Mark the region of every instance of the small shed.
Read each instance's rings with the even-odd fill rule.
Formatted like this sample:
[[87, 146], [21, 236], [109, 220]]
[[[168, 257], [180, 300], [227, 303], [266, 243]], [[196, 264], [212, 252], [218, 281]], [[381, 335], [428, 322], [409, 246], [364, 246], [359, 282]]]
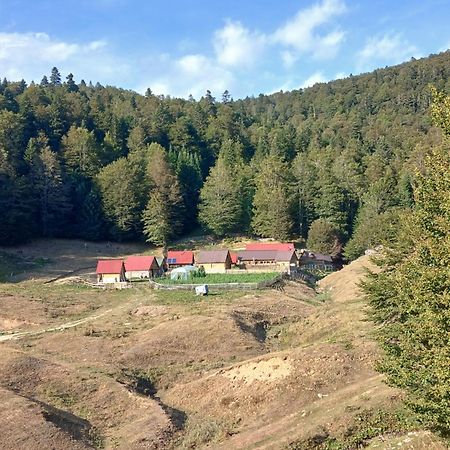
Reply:
[[122, 282], [126, 281], [124, 261], [116, 259], [112, 259], [108, 260], [98, 260], [96, 271], [98, 283], [106, 283], [104, 284]]
[[176, 268], [171, 271], [170, 276], [171, 280], [188, 280], [193, 272], [197, 271], [198, 270], [195, 266], [185, 266]]
[[145, 279], [152, 278], [159, 275], [160, 269], [158, 262], [154, 256], [137, 255], [128, 257], [125, 261], [125, 275], [128, 280], [135, 279]]
[[231, 269], [231, 265], [232, 263], [230, 254], [228, 250], [201, 250], [196, 259], [196, 264], [204, 267], [206, 273], [226, 273], [226, 269], [227, 270]]
[[179, 251], [169, 250], [167, 256], [166, 262], [167, 262], [168, 269], [171, 269], [185, 266], [190, 265], [190, 266], [194, 265], [194, 253], [191, 251]]

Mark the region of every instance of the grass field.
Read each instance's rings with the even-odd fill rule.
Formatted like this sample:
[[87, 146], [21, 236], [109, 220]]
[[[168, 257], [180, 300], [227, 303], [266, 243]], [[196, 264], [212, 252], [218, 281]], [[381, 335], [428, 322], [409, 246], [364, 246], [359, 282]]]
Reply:
[[184, 280], [171, 280], [170, 277], [166, 277], [158, 278], [156, 281], [161, 284], [168, 284], [172, 285], [181, 284], [208, 284], [231, 283], [256, 283], [273, 279], [279, 274], [274, 272], [272, 273], [255, 273], [233, 274], [208, 274], [204, 277], [195, 277]]

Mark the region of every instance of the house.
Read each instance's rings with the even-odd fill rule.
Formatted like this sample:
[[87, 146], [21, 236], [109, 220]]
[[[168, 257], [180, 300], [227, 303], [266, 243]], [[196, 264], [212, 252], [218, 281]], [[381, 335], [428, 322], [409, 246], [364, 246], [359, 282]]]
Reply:
[[234, 251], [230, 251], [229, 253], [230, 253], [231, 262], [232, 266], [236, 266], [238, 263], [238, 253]]
[[204, 267], [206, 273], [224, 273], [231, 268], [232, 263], [230, 254], [228, 250], [201, 250], [196, 259], [196, 264]]
[[160, 271], [160, 267], [158, 263], [156, 258], [153, 256], [138, 255], [128, 257], [125, 261], [125, 275], [128, 280], [135, 279], [145, 279], [152, 278], [159, 275]]
[[167, 266], [169, 270], [171, 269], [188, 265], [194, 265], [194, 253], [191, 251], [179, 251], [169, 250], [166, 261], [167, 262]]
[[113, 259], [109, 260], [98, 260], [96, 271], [98, 283], [115, 283], [122, 282], [126, 281], [125, 272], [125, 268], [123, 260]]
[[238, 252], [238, 264], [240, 268], [250, 270], [273, 271], [285, 271], [289, 273], [298, 267], [298, 258], [294, 250], [286, 250], [282, 251], [276, 250], [246, 250]]
[[300, 267], [306, 269], [319, 270], [334, 271], [337, 267], [335, 262], [331, 256], [311, 251], [305, 249], [301, 251], [301, 255], [299, 261]]
[[246, 244], [246, 250], [250, 250], [254, 251], [261, 250], [267, 250], [288, 251], [294, 251], [295, 249], [294, 244], [292, 243], [269, 242], [254, 242], [252, 243]]
[[166, 259], [164, 256], [156, 257], [156, 260], [158, 264], [160, 272], [160, 275], [163, 275], [166, 270], [167, 272], [167, 266]]

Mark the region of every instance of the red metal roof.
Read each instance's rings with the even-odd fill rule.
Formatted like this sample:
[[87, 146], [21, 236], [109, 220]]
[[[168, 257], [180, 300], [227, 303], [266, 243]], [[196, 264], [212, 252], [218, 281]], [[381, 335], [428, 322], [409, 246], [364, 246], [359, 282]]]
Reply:
[[246, 244], [246, 250], [267, 250], [288, 251], [295, 251], [294, 244], [292, 243], [266, 242], [255, 242], [253, 243]]
[[168, 251], [167, 259], [167, 263], [170, 265], [179, 265], [181, 264], [190, 265], [194, 263], [194, 253], [191, 251]]
[[237, 264], [238, 258], [238, 253], [236, 252], [230, 252], [230, 255], [232, 264]]
[[125, 269], [127, 272], [132, 271], [148, 271], [151, 267], [154, 262], [158, 264], [154, 256], [137, 255], [135, 256], [129, 256], [125, 261]]
[[98, 274], [120, 274], [124, 265], [123, 260], [113, 259], [109, 260], [98, 260], [96, 272]]

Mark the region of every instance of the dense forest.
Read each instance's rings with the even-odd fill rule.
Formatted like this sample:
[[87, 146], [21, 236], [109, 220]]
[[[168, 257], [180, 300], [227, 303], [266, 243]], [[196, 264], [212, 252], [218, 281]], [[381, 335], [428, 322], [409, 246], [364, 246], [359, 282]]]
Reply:
[[200, 226], [218, 236], [246, 233], [280, 239], [304, 239], [311, 248], [338, 254], [345, 244], [345, 255], [351, 259], [389, 235], [401, 212], [413, 204], [412, 188], [427, 149], [440, 143], [441, 136], [430, 120], [431, 85], [445, 93], [450, 92], [450, 51], [366, 74], [317, 85], [307, 89], [234, 101], [226, 90], [218, 100], [209, 91], [199, 100], [155, 96], [149, 88], [144, 96], [135, 92], [83, 81], [76, 83], [71, 73], [63, 79], [56, 67], [38, 83], [3, 79], [0, 85], [0, 244], [14, 244], [37, 236], [76, 237], [91, 240], [144, 240], [162, 246]]

